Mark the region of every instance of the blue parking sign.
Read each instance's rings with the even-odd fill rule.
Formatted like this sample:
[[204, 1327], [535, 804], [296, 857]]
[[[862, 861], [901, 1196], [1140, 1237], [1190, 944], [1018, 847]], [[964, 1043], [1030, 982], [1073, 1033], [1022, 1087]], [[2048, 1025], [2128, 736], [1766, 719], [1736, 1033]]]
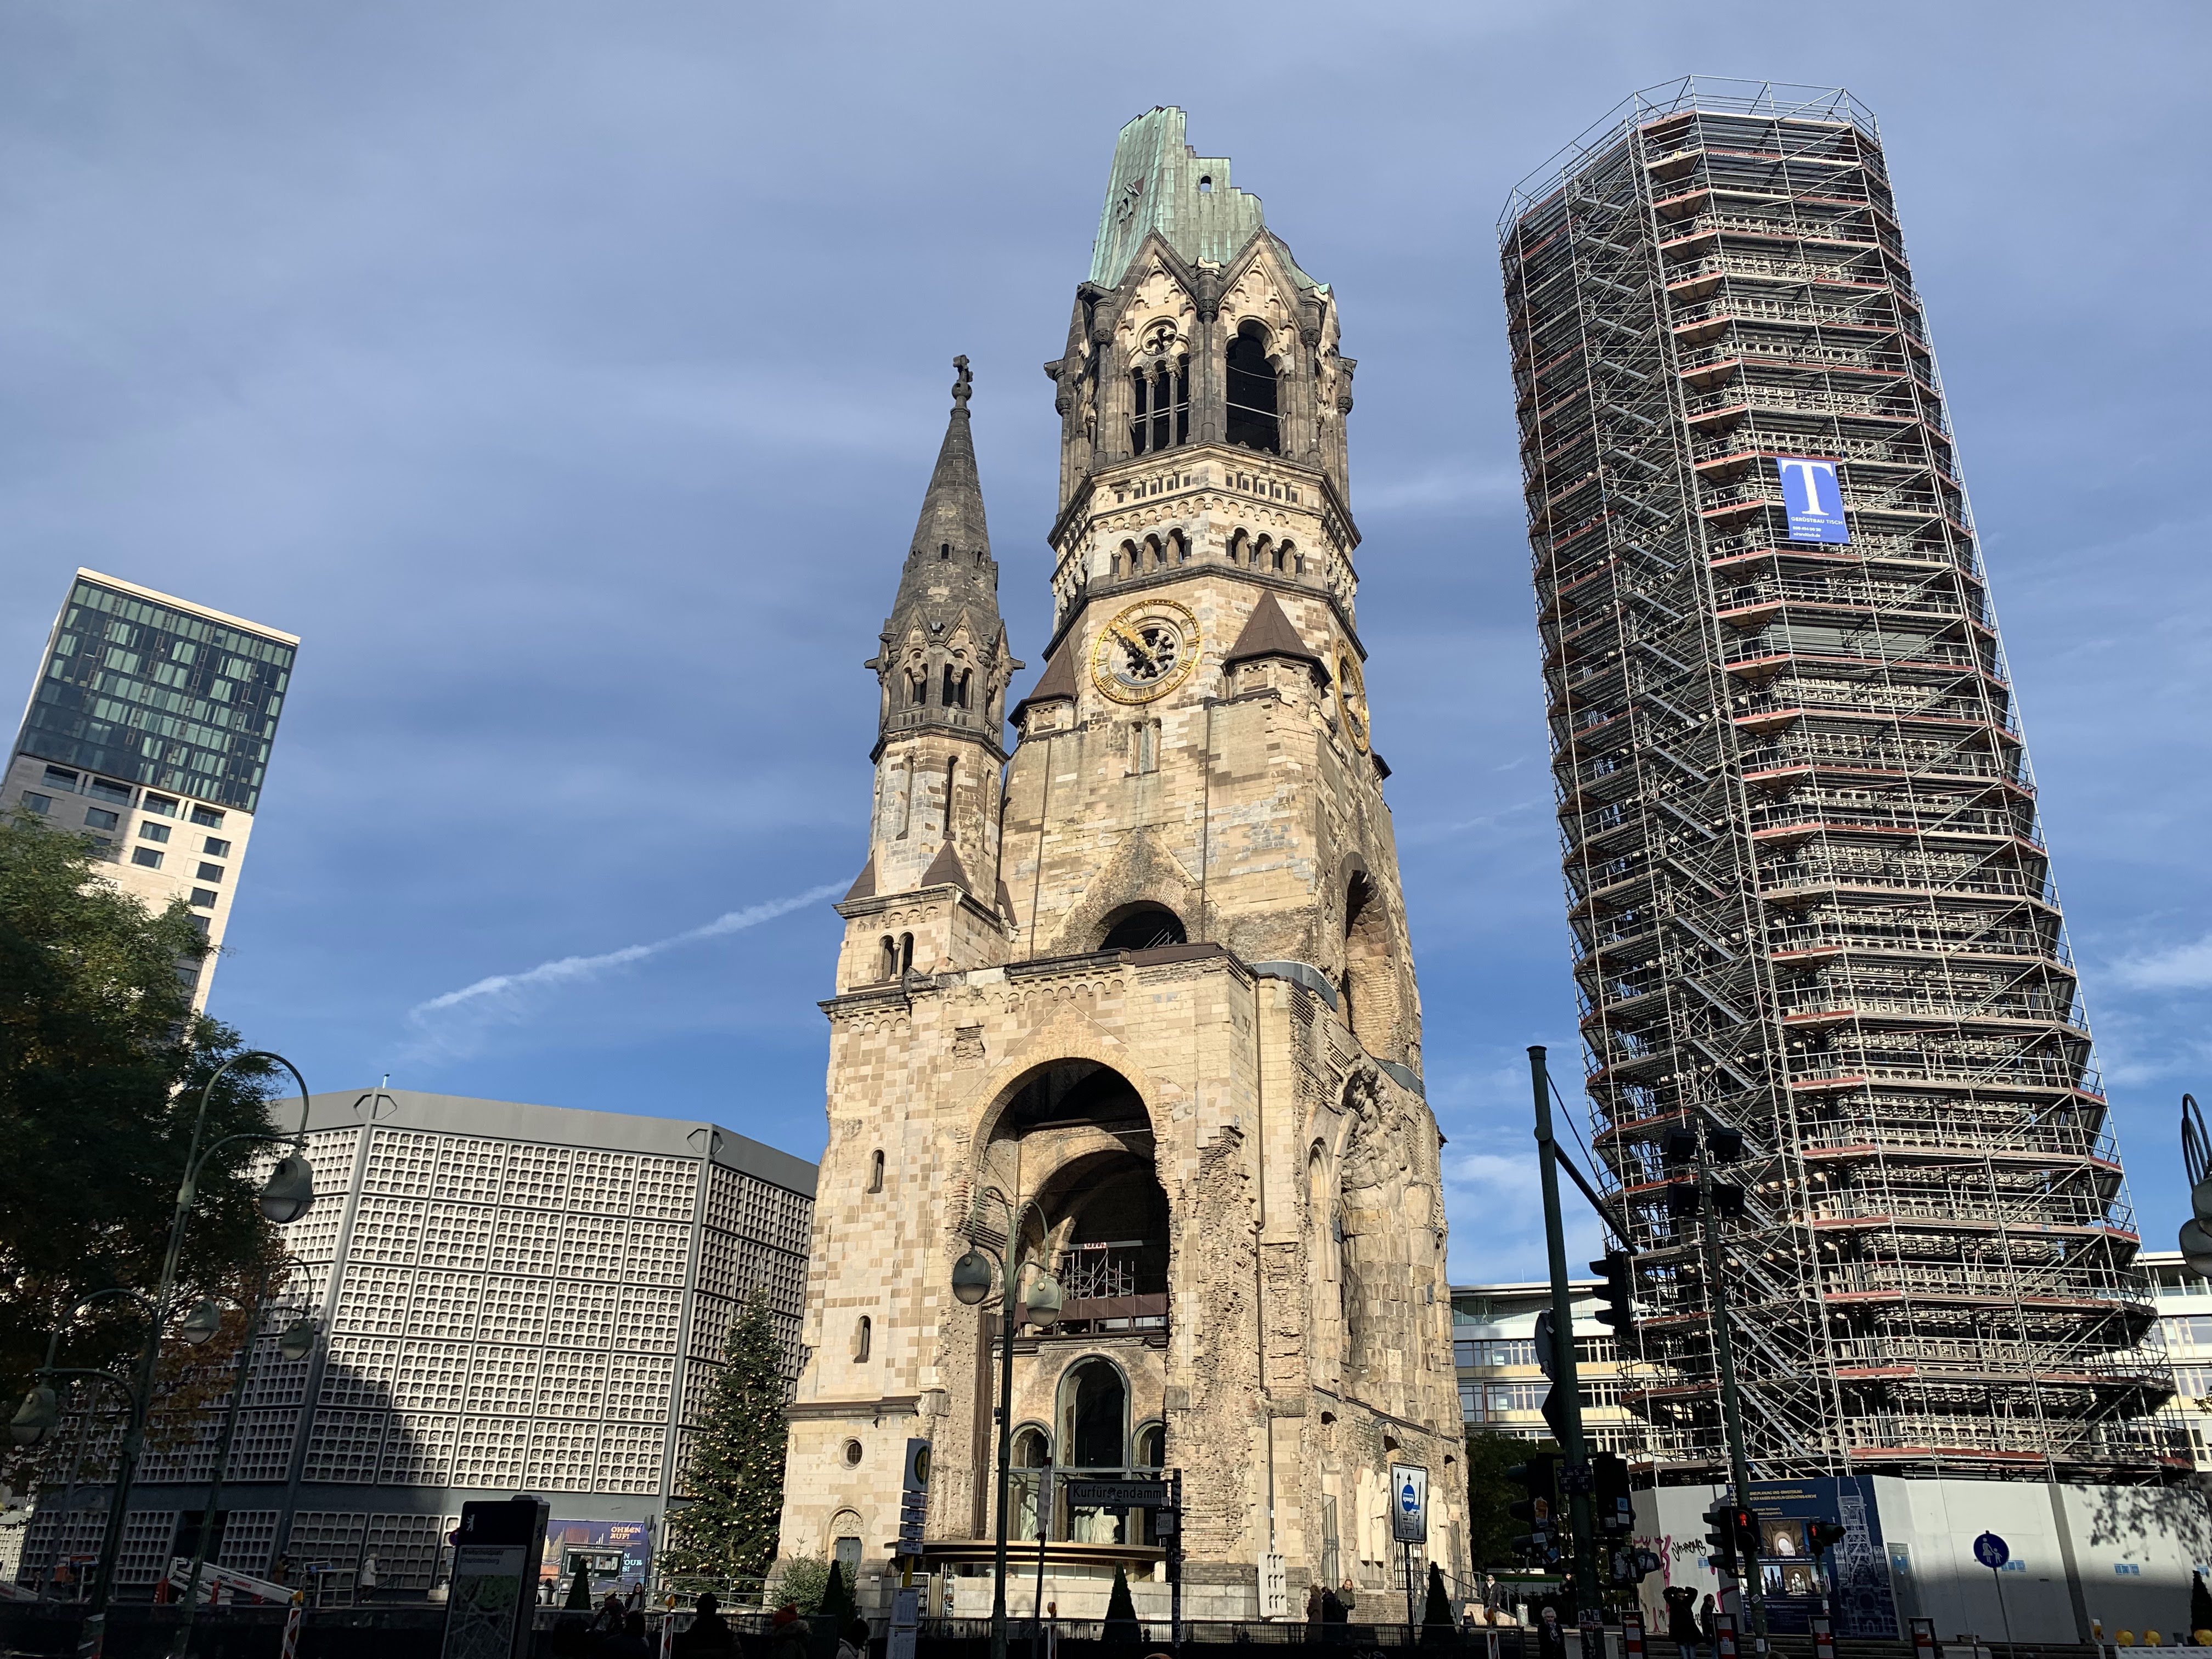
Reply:
[[1788, 524], [1788, 538], [1795, 541], [1847, 544], [1851, 540], [1845, 518], [1836, 460], [1813, 458], [1776, 457]]

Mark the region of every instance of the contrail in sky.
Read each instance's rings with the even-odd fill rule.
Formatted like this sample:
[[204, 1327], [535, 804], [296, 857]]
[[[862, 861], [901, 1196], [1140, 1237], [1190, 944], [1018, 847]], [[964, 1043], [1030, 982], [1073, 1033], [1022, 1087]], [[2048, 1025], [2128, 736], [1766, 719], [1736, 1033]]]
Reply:
[[495, 975], [417, 1004], [409, 1011], [410, 1020], [420, 1022], [428, 1016], [490, 1000], [511, 1005], [518, 994], [586, 982], [611, 969], [641, 961], [683, 945], [743, 931], [818, 902], [839, 891], [842, 884], [833, 883], [808, 890], [803, 893], [730, 911], [704, 925], [662, 939], [589, 956], [574, 956], [548, 961], [520, 973]]

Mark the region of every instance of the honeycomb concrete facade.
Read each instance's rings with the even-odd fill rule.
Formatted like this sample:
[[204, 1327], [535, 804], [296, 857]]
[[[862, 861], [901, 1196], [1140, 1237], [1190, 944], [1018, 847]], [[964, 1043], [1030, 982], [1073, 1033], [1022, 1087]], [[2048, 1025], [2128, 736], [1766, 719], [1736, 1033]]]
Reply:
[[[1300, 270], [1218, 161], [1184, 145], [1181, 111], [1153, 110], [1121, 134], [1095, 260], [1052, 376], [1063, 422], [1062, 507], [1053, 530], [1054, 625], [1006, 753], [1000, 711], [1012, 675], [968, 422], [966, 369], [874, 667], [884, 684], [869, 861], [850, 892], [830, 1020], [827, 1127], [812, 1240], [803, 1369], [793, 1402], [782, 1550], [855, 1562], [865, 1605], [883, 1595], [908, 1437], [933, 1443], [925, 1561], [935, 1611], [988, 1612], [997, 1465], [996, 1297], [978, 1310], [951, 1296], [951, 1266], [974, 1243], [1051, 1271], [1065, 1300], [1018, 1323], [1010, 1416], [1013, 1612], [1042, 1596], [1069, 1618], [1099, 1614], [1116, 1564], [1130, 1569], [1142, 1612], [1164, 1613], [1164, 1553], [1148, 1518], [1038, 1504], [1039, 1474], [1181, 1472], [1187, 1617], [1297, 1616], [1327, 1561], [1363, 1592], [1388, 1593], [1402, 1565], [1388, 1529], [1389, 1466], [1425, 1466], [1432, 1492], [1428, 1559], [1464, 1571], [1463, 1480], [1437, 1128], [1421, 1091], [1419, 1012], [1390, 821], [1363, 689], [1344, 431], [1352, 362], [1339, 354], [1335, 296]], [[1262, 1597], [1270, 1559], [1281, 1559], [1285, 1599]]]

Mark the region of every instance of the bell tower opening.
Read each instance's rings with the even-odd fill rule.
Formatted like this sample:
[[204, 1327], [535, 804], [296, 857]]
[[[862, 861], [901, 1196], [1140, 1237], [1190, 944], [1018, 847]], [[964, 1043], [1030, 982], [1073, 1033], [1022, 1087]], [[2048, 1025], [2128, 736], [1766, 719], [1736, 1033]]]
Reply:
[[1229, 344], [1226, 355], [1226, 442], [1275, 454], [1280, 453], [1278, 376], [1268, 356], [1267, 330], [1259, 322], [1247, 319]]
[[1124, 908], [1112, 918], [1099, 947], [1100, 951], [1142, 950], [1188, 944], [1187, 931], [1180, 917], [1164, 906], [1154, 903], [1141, 903]]

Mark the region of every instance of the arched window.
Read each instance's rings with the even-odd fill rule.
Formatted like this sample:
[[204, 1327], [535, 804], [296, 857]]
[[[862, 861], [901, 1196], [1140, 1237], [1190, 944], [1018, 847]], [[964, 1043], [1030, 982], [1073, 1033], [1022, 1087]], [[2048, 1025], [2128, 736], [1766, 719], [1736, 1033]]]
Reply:
[[908, 675], [908, 701], [911, 706], [922, 706], [926, 702], [927, 681], [926, 674], [910, 670]]
[[1170, 532], [1176, 552], [1176, 563], [1180, 564], [1188, 563], [1192, 556], [1188, 539], [1180, 529]]
[[1165, 1468], [1165, 1425], [1157, 1420], [1140, 1425], [1134, 1437], [1133, 1467], [1142, 1471]]
[[940, 544], [940, 561], [950, 561], [951, 555], [951, 547], [950, 543]]
[[902, 974], [911, 971], [913, 963], [914, 945], [913, 934], [908, 933], [900, 936], [898, 962], [898, 971]]
[[1139, 365], [1132, 374], [1132, 449], [1137, 454], [1158, 452], [1188, 441], [1188, 373], [1186, 356]]
[[1151, 568], [1157, 569], [1163, 568], [1167, 562], [1160, 540], [1156, 535], [1146, 538], [1145, 549], [1147, 556], [1146, 562]]
[[956, 669], [948, 662], [943, 668], [941, 706], [950, 708], [956, 707], [957, 684]]
[[870, 1163], [870, 1172], [866, 1191], [872, 1194], [879, 1194], [884, 1190], [885, 1167], [885, 1153], [879, 1149], [872, 1152]]
[[861, 1316], [855, 1326], [853, 1341], [853, 1358], [855, 1363], [866, 1363], [872, 1357], [872, 1321], [868, 1316]]
[[1179, 916], [1162, 905], [1146, 903], [1132, 907], [1114, 920], [1099, 947], [1101, 951], [1149, 949], [1188, 943], [1186, 929]]
[[1240, 529], [1232, 532], [1229, 544], [1228, 556], [1232, 563], [1243, 563], [1249, 556], [1251, 543], [1249, 532]]
[[1298, 574], [1304, 574], [1305, 564], [1303, 554], [1297, 550], [1294, 543], [1286, 540], [1282, 545], [1281, 553], [1288, 556], [1293, 573]]
[[1226, 353], [1227, 442], [1270, 453], [1279, 453], [1277, 375], [1268, 357], [1266, 329], [1255, 320], [1246, 320], [1230, 343]]
[[1091, 1359], [1077, 1365], [1062, 1383], [1060, 1421], [1061, 1466], [1079, 1469], [1120, 1470], [1127, 1468], [1127, 1399], [1126, 1384], [1118, 1368], [1104, 1359]]
[[1279, 545], [1272, 550], [1272, 568], [1274, 571], [1282, 572], [1285, 570], [1289, 550], [1286, 545]]
[[1269, 537], [1262, 534], [1252, 545], [1250, 553], [1251, 565], [1256, 569], [1264, 567], [1267, 562], [1273, 544]]
[[1386, 1056], [1392, 1053], [1398, 1013], [1398, 991], [1389, 910], [1373, 881], [1364, 870], [1353, 872], [1346, 888], [1346, 956], [1343, 1017], [1355, 1036], [1371, 1055]]
[[896, 940], [890, 935], [882, 936], [880, 943], [881, 955], [881, 972], [879, 977], [884, 980], [895, 979], [898, 973], [898, 952]]

